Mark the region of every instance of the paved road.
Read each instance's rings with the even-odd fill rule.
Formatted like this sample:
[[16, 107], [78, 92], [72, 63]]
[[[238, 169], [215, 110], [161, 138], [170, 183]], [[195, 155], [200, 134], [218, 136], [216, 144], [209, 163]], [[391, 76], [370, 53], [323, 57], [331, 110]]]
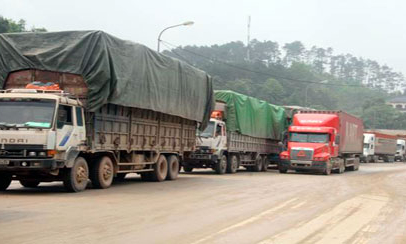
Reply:
[[177, 181], [160, 183], [150, 182], [141, 182], [137, 176], [129, 176], [125, 182], [119, 183], [106, 190], [89, 190], [76, 194], [65, 193], [60, 183], [43, 184], [37, 189], [25, 189], [15, 182], [9, 191], [0, 194], [0, 243], [39, 243], [43, 244], [70, 243], [237, 243], [375, 243], [406, 243], [406, 164], [400, 162], [394, 164], [362, 164], [359, 172], [347, 172], [341, 175], [334, 174], [330, 176], [291, 173], [283, 175], [275, 171], [258, 173], [240, 172], [234, 175], [215, 175], [208, 171], [201, 171], [189, 174], [182, 174]]

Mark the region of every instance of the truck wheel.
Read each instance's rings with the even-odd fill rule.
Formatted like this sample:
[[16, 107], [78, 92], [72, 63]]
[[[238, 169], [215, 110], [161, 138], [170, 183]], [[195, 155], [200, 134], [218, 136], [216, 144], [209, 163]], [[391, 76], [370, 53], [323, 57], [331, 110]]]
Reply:
[[327, 166], [325, 170], [324, 168], [323, 174], [326, 175], [330, 175], [331, 173], [331, 167]]
[[340, 174], [344, 173], [345, 171], [345, 167], [344, 162], [342, 162], [339, 167], [338, 172]]
[[226, 171], [227, 173], [231, 173], [233, 174], [237, 172], [238, 166], [238, 159], [236, 155], [232, 155], [227, 162], [227, 166]]
[[10, 185], [12, 180], [12, 176], [9, 174], [4, 173], [0, 173], [0, 191], [5, 191]]
[[179, 169], [179, 161], [177, 156], [173, 155], [172, 155], [167, 158], [168, 164], [168, 170], [166, 178], [166, 180], [174, 180], [178, 177]]
[[88, 165], [86, 161], [83, 157], [79, 157], [75, 159], [75, 161], [73, 167], [69, 169], [67, 169], [65, 173], [63, 182], [66, 189], [70, 192], [79, 192], [85, 190], [88, 182], [89, 174], [89, 170]]
[[268, 171], [269, 162], [266, 156], [264, 156], [262, 157], [263, 163], [262, 171], [266, 172], [267, 171]]
[[154, 166], [154, 170], [152, 175], [152, 179], [155, 181], [160, 182], [166, 179], [168, 170], [168, 164], [165, 156], [164, 155], [160, 155], [157, 162]]
[[258, 172], [262, 171], [263, 165], [263, 161], [261, 157], [259, 156], [258, 156], [255, 161], [255, 165], [253, 167], [253, 171]]
[[92, 182], [92, 184], [94, 188], [103, 189], [110, 187], [113, 181], [114, 175], [114, 166], [112, 161], [109, 156], [104, 156], [102, 157], [97, 159], [96, 162], [91, 169], [90, 174], [90, 178]]
[[40, 183], [40, 181], [36, 180], [21, 180], [19, 181], [21, 185], [27, 188], [36, 188]]
[[189, 173], [193, 171], [193, 167], [185, 165], [183, 165], [183, 170], [188, 173]]
[[227, 156], [225, 155], [223, 155], [215, 166], [215, 170], [217, 174], [224, 174], [226, 172], [227, 164]]

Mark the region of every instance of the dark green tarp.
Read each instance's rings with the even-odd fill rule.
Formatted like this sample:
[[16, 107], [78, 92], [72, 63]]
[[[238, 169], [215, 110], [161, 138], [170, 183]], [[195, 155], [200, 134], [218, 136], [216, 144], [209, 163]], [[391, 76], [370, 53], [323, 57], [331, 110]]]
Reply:
[[265, 101], [231, 91], [226, 91], [220, 90], [215, 92], [215, 97], [216, 101], [220, 101], [226, 103], [227, 108], [226, 113], [226, 125], [229, 131], [237, 131], [245, 135], [262, 138], [278, 140], [282, 140], [283, 132], [286, 130], [287, 124], [285, 108], [270, 104]]
[[78, 74], [83, 76], [88, 86], [88, 94], [87, 107], [90, 111], [94, 111], [107, 103], [153, 110], [178, 116], [200, 122], [205, 125], [210, 116], [213, 104], [213, 97], [212, 80], [206, 73], [180, 61], [158, 53], [142, 45], [128, 41], [122, 40], [101, 31], [67, 31], [65, 32], [0, 34], [0, 85], [3, 86], [8, 73], [19, 70], [32, 69], [45, 70]]

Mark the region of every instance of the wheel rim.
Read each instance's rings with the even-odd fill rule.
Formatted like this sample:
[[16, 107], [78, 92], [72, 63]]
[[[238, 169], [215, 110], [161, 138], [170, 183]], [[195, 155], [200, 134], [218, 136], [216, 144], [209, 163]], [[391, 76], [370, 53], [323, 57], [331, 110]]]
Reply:
[[227, 161], [226, 157], [222, 157], [221, 165], [219, 166], [221, 166], [221, 170], [224, 171], [226, 170], [227, 165]]
[[107, 181], [111, 179], [113, 175], [113, 169], [111, 164], [105, 161], [103, 165], [102, 172], [102, 176], [104, 181]]
[[82, 165], [81, 165], [77, 168], [76, 173], [76, 179], [75, 179], [77, 184], [84, 184], [82, 183], [87, 182], [88, 176], [86, 167], [85, 167]]
[[238, 162], [237, 157], [234, 156], [232, 161], [232, 165], [231, 166], [233, 171], [236, 171], [238, 167]]

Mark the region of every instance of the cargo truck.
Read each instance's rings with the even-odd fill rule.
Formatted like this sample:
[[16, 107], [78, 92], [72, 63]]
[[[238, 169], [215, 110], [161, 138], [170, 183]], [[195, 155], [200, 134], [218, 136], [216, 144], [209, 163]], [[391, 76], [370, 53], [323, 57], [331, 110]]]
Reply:
[[298, 172], [319, 172], [328, 175], [333, 171], [339, 173], [343, 173], [346, 169], [354, 171], [359, 169], [360, 157], [362, 155], [363, 143], [363, 121], [358, 118], [341, 111], [300, 111], [293, 116], [293, 122], [288, 131], [288, 148], [280, 154], [281, 162], [279, 169], [279, 173], [285, 173], [289, 170], [295, 170]]
[[90, 178], [93, 188], [106, 188], [111, 185], [114, 177], [123, 178], [128, 173], [139, 173], [143, 180], [163, 181], [177, 179], [180, 162], [187, 154], [195, 151], [196, 131], [199, 125], [203, 129], [208, 122], [214, 102], [211, 78], [205, 73], [179, 61], [157, 53], [139, 44], [121, 40], [100, 31], [71, 31], [69, 32], [9, 34], [0, 34], [0, 59], [7, 62], [0, 62], [0, 83], [4, 90], [0, 91], [0, 190], [6, 190], [12, 180], [19, 180], [24, 187], [36, 187], [41, 182], [62, 181], [67, 190], [73, 192], [84, 191]]
[[209, 124], [205, 130], [199, 133], [197, 141], [197, 149], [193, 154], [189, 154], [183, 163], [183, 168], [186, 172], [190, 172], [195, 168], [213, 168], [218, 174], [231, 173], [236, 173], [238, 168], [241, 166], [251, 171], [266, 171], [268, 168], [269, 160], [280, 152], [280, 143], [283, 138], [283, 133], [286, 128], [286, 117], [285, 110], [281, 107], [273, 105], [261, 100], [247, 96], [231, 91], [215, 91], [216, 106], [212, 114]]
[[375, 131], [365, 131], [364, 136], [364, 147], [362, 161], [365, 162], [378, 162], [378, 160], [382, 160], [385, 162], [394, 162], [397, 149], [397, 137], [394, 135], [387, 134]]

